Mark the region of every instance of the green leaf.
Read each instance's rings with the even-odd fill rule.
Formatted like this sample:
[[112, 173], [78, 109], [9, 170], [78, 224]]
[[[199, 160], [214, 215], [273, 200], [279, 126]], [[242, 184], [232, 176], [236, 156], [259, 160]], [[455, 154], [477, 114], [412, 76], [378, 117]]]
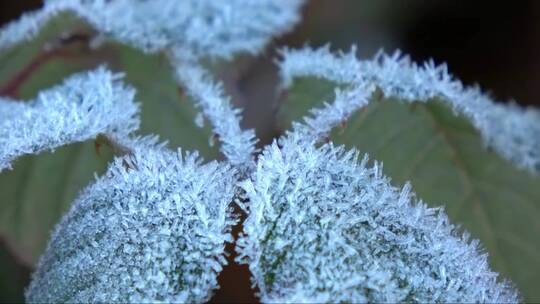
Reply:
[[[95, 34], [90, 26], [66, 13], [52, 19], [35, 39], [0, 53], [0, 92], [18, 99], [32, 99], [41, 90], [60, 83], [65, 78], [73, 73], [94, 68], [103, 64], [116, 71], [126, 74], [124, 81], [137, 89], [136, 100], [141, 103], [141, 127], [138, 135], [157, 134], [163, 140], [167, 140], [171, 148], [180, 147], [185, 150], [198, 150], [206, 160], [216, 159], [219, 153], [217, 145], [211, 147], [209, 142], [212, 137], [210, 126], [199, 128], [194, 122], [197, 111], [191, 101], [183, 94], [174, 80], [172, 69], [163, 54], [149, 55], [128, 46], [108, 41], [97, 49], [89, 48], [89, 41]], [[100, 156], [96, 154], [93, 142], [59, 148], [56, 152], [33, 156], [25, 156], [14, 163], [13, 170], [0, 173], [0, 236], [9, 239], [19, 257], [32, 264], [43, 250], [51, 230], [80, 190], [89, 183], [95, 171], [103, 172], [112, 155]]]
[[180, 147], [186, 150], [198, 150], [206, 160], [216, 159], [219, 153], [217, 144], [211, 147], [212, 132], [208, 122], [204, 128], [200, 128], [194, 123], [197, 112], [192, 101], [183, 92], [176, 83], [173, 77], [173, 71], [164, 55], [147, 55], [135, 49], [119, 44], [109, 44], [117, 53], [116, 61], [111, 61], [111, 66], [116, 70], [126, 73], [125, 81], [137, 89], [136, 99], [142, 103], [141, 119], [142, 123], [139, 133], [144, 134], [157, 134], [164, 140], [168, 140], [171, 147]]
[[[66, 29], [70, 29], [74, 32], [88, 32], [87, 27], [69, 14], [62, 14], [49, 22], [42, 30], [39, 35], [32, 40], [18, 45], [10, 49], [0, 52], [0, 87], [5, 89], [10, 82], [14, 79], [14, 75], [20, 74], [24, 67], [33, 64], [37, 66], [41, 60], [54, 61], [61, 55], [54, 52], [48, 52], [44, 50], [58, 43], [58, 39], [62, 33], [65, 33]], [[35, 90], [31, 88], [35, 86], [31, 81], [25, 81], [24, 85], [28, 87], [25, 93], [19, 95], [21, 97]], [[53, 74], [50, 78], [41, 81], [51, 85], [57, 82], [58, 72]], [[63, 71], [64, 75], [67, 73], [72, 73], [81, 69], [79, 65], [73, 65], [71, 71]], [[2, 90], [2, 94], [10, 93]], [[39, 82], [35, 84], [39, 85]]]
[[332, 102], [334, 97], [334, 92], [335, 84], [327, 81], [320, 81], [316, 79], [306, 78], [300, 78], [295, 80], [293, 88], [285, 92], [284, 96], [287, 101], [279, 106], [277, 118], [277, 129], [283, 131], [291, 128], [293, 121], [301, 122], [301, 118], [309, 114], [308, 110], [312, 109], [315, 106], [322, 106], [322, 102]]
[[0, 268], [0, 303], [20, 303], [24, 302], [24, 288], [26, 288], [30, 278], [30, 268], [19, 260], [10, 252], [8, 244], [0, 239], [0, 265], [2, 265]]
[[[381, 97], [381, 93], [376, 91], [369, 106], [355, 113], [344, 126], [338, 127], [332, 132], [330, 139], [337, 144], [343, 144], [350, 148], [355, 147], [373, 159], [384, 163], [384, 172], [393, 179], [393, 184], [400, 186], [409, 180], [418, 196], [432, 206], [444, 206], [453, 223], [460, 224], [476, 238], [480, 239], [489, 256], [494, 269], [513, 281], [522, 293], [526, 301], [540, 301], [540, 291], [537, 287], [540, 277], [540, 191], [540, 178], [517, 168], [485, 147], [478, 132], [466, 118], [457, 115], [441, 101], [433, 100], [426, 103], [406, 103], [394, 99]], [[333, 99], [333, 85], [329, 82], [305, 77], [295, 82], [281, 108], [279, 117], [280, 125], [287, 126], [293, 118], [297, 120], [308, 113], [308, 109]]]
[[13, 170], [4, 171], [0, 175], [0, 233], [12, 243], [19, 258], [30, 264], [34, 263], [44, 249], [51, 230], [76, 197], [77, 193], [85, 187], [94, 177], [94, 172], [100, 173], [104, 172], [107, 164], [112, 158], [112, 150], [105, 148], [99, 149], [100, 153], [96, 153], [93, 140], [61, 147], [54, 152], [23, 156], [14, 163]]
[[[16, 97], [24, 99], [33, 98], [40, 90], [59, 83], [66, 77], [76, 72], [91, 69], [103, 64], [116, 71], [126, 74], [125, 81], [137, 89], [136, 100], [142, 103], [140, 134], [157, 134], [164, 140], [168, 140], [172, 148], [181, 147], [186, 150], [198, 150], [205, 159], [216, 159], [219, 153], [217, 147], [208, 145], [212, 135], [210, 127], [198, 128], [194, 122], [197, 111], [189, 98], [184, 95], [174, 80], [172, 68], [163, 54], [147, 54], [125, 45], [109, 41], [97, 49], [91, 49], [88, 45], [94, 34], [90, 26], [66, 13], [52, 19], [35, 39], [0, 54], [0, 88], [6, 88], [19, 75], [33, 65], [31, 72], [18, 87]], [[60, 40], [69, 32], [73, 38]], [[46, 46], [50, 48], [53, 44], [55, 51], [45, 51]]]

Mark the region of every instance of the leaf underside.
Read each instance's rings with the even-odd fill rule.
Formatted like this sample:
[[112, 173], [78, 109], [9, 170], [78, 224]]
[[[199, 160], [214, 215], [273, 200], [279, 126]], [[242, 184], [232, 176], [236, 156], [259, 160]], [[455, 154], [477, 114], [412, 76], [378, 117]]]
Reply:
[[[434, 99], [424, 103], [409, 103], [390, 98], [383, 98], [378, 91], [372, 98], [370, 105], [354, 114], [345, 125], [337, 127], [329, 138], [335, 143], [358, 149], [363, 153], [369, 154], [371, 159], [383, 162], [385, 174], [391, 178], [396, 187], [410, 181], [416, 194], [431, 206], [444, 206], [453, 223], [460, 224], [476, 238], [480, 239], [489, 256], [494, 269], [513, 281], [522, 293], [526, 301], [540, 301], [540, 291], [536, 286], [540, 278], [540, 224], [540, 178], [518, 168], [485, 147], [479, 134], [467, 119], [456, 114], [443, 102]], [[278, 124], [283, 129], [288, 128], [293, 120], [299, 120], [311, 107], [320, 107], [324, 101], [331, 102], [334, 96], [332, 83], [314, 78], [301, 78], [296, 81], [289, 91], [278, 115]]]

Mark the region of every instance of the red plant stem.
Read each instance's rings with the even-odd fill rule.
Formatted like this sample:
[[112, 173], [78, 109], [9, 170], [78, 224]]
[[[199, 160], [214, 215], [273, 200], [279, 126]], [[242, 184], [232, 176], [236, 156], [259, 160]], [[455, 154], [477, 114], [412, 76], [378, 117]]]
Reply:
[[30, 78], [32, 74], [36, 71], [42, 66], [51, 60], [57, 57], [69, 57], [72, 55], [65, 50], [58, 48], [48, 51], [43, 51], [41, 52], [17, 73], [4, 85], [0, 89], [0, 96], [6, 96], [17, 99], [20, 87]]

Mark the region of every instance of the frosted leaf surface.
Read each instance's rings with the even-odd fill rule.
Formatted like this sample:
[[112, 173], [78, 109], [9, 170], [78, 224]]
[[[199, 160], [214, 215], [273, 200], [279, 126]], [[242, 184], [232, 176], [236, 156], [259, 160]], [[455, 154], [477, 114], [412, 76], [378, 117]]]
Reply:
[[263, 302], [470, 302], [505, 303], [518, 301], [519, 297], [515, 289], [507, 282], [497, 281], [497, 274], [489, 269], [487, 255], [478, 250], [478, 242], [469, 240], [467, 234], [461, 236], [449, 221], [443, 210], [430, 208], [416, 199], [409, 186], [398, 189], [390, 185], [390, 180], [382, 174], [382, 166], [367, 167], [367, 157], [358, 163], [358, 152], [337, 148], [330, 144], [317, 148], [311, 143], [299, 139], [291, 135], [265, 149], [259, 159], [257, 168], [250, 179], [242, 182], [249, 204], [243, 205], [248, 214], [244, 227], [244, 233], [238, 240], [239, 260], [248, 264]]
[[[179, 55], [173, 59], [175, 70], [175, 75], [179, 83], [186, 88], [187, 93], [192, 97], [195, 103], [201, 110], [204, 116], [211, 122], [213, 131], [218, 137], [221, 143], [221, 151], [229, 161], [243, 172], [251, 170], [254, 166], [253, 154], [256, 152], [255, 146], [256, 140], [254, 129], [242, 130], [240, 125], [241, 117], [241, 110], [233, 108], [231, 102], [230, 97], [226, 96], [221, 83], [216, 83], [206, 71], [197, 63], [191, 60], [185, 60], [186, 56]], [[195, 118], [202, 121], [202, 115]]]
[[202, 165], [196, 154], [189, 154], [184, 157], [160, 146], [150, 147], [154, 141], [153, 137], [131, 141], [142, 144], [141, 149], [135, 147], [129, 155], [116, 158], [106, 173], [93, 184], [84, 189], [55, 229], [44, 254], [40, 259], [26, 294], [27, 302], [202, 302], [208, 300], [213, 289], [217, 288], [217, 275], [225, 263], [224, 252], [225, 242], [233, 241], [230, 232], [231, 225], [235, 222], [230, 205], [235, 191], [235, 172], [228, 166], [213, 162]]
[[348, 53], [331, 53], [327, 47], [317, 49], [285, 50], [282, 53], [283, 58], [280, 65], [284, 87], [289, 86], [295, 77], [312, 76], [326, 79], [343, 85], [344, 88], [337, 89], [335, 102], [313, 110], [312, 115], [305, 118], [305, 124], [295, 124], [295, 131], [303, 133], [306, 137], [319, 138], [325, 135], [335, 126], [345, 121], [355, 111], [365, 106], [376, 88], [380, 89], [386, 97], [394, 97], [407, 102], [426, 102], [434, 98], [438, 98], [449, 104], [455, 111], [466, 116], [479, 131], [486, 145], [492, 148], [505, 158], [519, 167], [536, 173], [540, 172], [540, 110], [533, 108], [522, 108], [514, 104], [506, 104], [498, 103], [484, 93], [477, 87], [466, 87], [458, 80], [448, 73], [446, 65], [436, 66], [431, 60], [419, 66], [397, 51], [391, 56], [380, 52], [373, 59], [361, 61], [355, 58], [355, 47]]
[[36, 36], [44, 25], [52, 18], [65, 8], [57, 3], [51, 3], [42, 8], [42, 9], [31, 12], [24, 13], [19, 19], [11, 22], [0, 28], [0, 50], [7, 49], [12, 47], [23, 41], [29, 40]]
[[42, 10], [26, 14], [20, 19], [10, 24], [0, 32], [0, 45], [6, 48], [22, 40], [31, 38], [48, 19], [60, 11], [69, 10], [86, 20], [102, 33], [110, 34], [113, 38], [150, 52], [171, 48], [186, 49], [199, 56], [220, 57], [228, 58], [235, 52], [259, 52], [272, 37], [288, 30], [300, 18], [298, 13], [302, 0], [231, 0], [225, 1], [203, 0], [185, 0], [181, 1], [159, 0], [114, 0], [110, 1], [100, 0], [48, 0]]
[[126, 137], [138, 128], [139, 122], [137, 115], [139, 111], [138, 105], [133, 100], [135, 91], [121, 82], [122, 75], [112, 73], [104, 68], [99, 68], [92, 71], [77, 74], [68, 78], [61, 84], [39, 93], [35, 99], [27, 102], [8, 100], [4, 98], [0, 99], [0, 165], [0, 170], [11, 168], [11, 162], [21, 155], [28, 154], [35, 154], [74, 142], [81, 142], [97, 136], [99, 134], [109, 134], [115, 137]]
[[171, 1], [167, 0], [146, 1], [116, 0], [109, 1], [101, 0], [48, 0], [41, 10], [26, 14], [18, 20], [9, 24], [0, 31], [0, 48], [8, 48], [20, 41], [30, 39], [49, 18], [63, 11], [70, 11], [90, 23], [100, 33], [148, 52], [166, 51], [167, 54], [175, 54], [170, 57], [180, 85], [185, 86], [192, 97], [200, 107], [206, 119], [212, 124], [214, 132], [222, 144], [222, 152], [230, 161], [242, 171], [249, 170], [253, 165], [252, 155], [255, 151], [254, 130], [243, 131], [240, 126], [240, 111], [231, 106], [229, 98], [222, 93], [221, 85], [214, 82], [206, 72], [199, 66], [201, 57], [218, 58], [229, 58], [237, 52], [258, 53], [274, 37], [290, 29], [299, 19], [299, 12], [303, 0], [234, 0], [230, 1], [196, 0]]

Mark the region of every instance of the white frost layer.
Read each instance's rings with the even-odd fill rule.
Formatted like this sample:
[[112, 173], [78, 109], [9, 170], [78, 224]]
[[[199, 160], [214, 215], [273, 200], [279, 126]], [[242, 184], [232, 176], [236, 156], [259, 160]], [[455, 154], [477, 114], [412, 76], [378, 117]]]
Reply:
[[[175, 69], [175, 75], [180, 85], [184, 86], [204, 115], [209, 120], [216, 135], [221, 143], [221, 151], [229, 161], [232, 164], [243, 172], [248, 172], [254, 168], [253, 154], [256, 152], [255, 147], [256, 139], [254, 130], [242, 130], [240, 125], [241, 117], [241, 110], [233, 108], [229, 97], [224, 94], [221, 83], [215, 83], [209, 74], [197, 63], [188, 59], [184, 60], [179, 59], [186, 56], [180, 56], [173, 60]], [[200, 117], [196, 117], [198, 125], [202, 124]]]
[[88, 140], [100, 134], [110, 135], [119, 138], [128, 136], [139, 127], [139, 120], [137, 116], [139, 109], [137, 104], [133, 101], [135, 92], [132, 88], [125, 85], [121, 82], [122, 75], [112, 73], [104, 68], [99, 68], [93, 71], [77, 74], [66, 79], [62, 84], [40, 92], [36, 98], [28, 102], [0, 99], [0, 171], [11, 167], [11, 162], [23, 154], [36, 154], [46, 150], [51, 150], [66, 144]]
[[264, 150], [250, 179], [240, 183], [250, 203], [242, 206], [249, 215], [244, 223], [244, 232], [238, 240], [239, 261], [249, 265], [254, 282], [259, 289], [262, 302], [289, 303], [308, 302], [392, 303], [407, 302], [432, 303], [507, 303], [520, 301], [517, 292], [508, 282], [497, 282], [497, 274], [489, 269], [487, 255], [479, 252], [478, 240], [470, 241], [467, 234], [460, 236], [441, 208], [429, 208], [415, 197], [408, 184], [401, 189], [394, 188], [387, 177], [383, 176], [381, 166], [367, 167], [367, 157], [358, 163], [358, 151], [346, 151], [341, 147], [337, 148], [330, 144], [317, 148], [312, 143], [290, 136]]
[[143, 146], [139, 149], [133, 145], [131, 154], [115, 159], [104, 176], [81, 192], [69, 211], [55, 228], [44, 254], [40, 259], [30, 285], [26, 292], [26, 301], [43, 303], [64, 302], [86, 303], [95, 302], [121, 302], [128, 303], [153, 302], [178, 303], [207, 301], [217, 286], [217, 276], [226, 262], [224, 255], [225, 242], [233, 241], [230, 231], [234, 221], [230, 204], [234, 196], [236, 179], [234, 171], [230, 166], [213, 162], [203, 165], [195, 153], [183, 157], [180, 151], [176, 153], [159, 146], [151, 147], [153, 138], [140, 139]]
[[437, 66], [431, 61], [419, 66], [398, 52], [390, 56], [380, 52], [373, 59], [362, 61], [355, 58], [355, 47], [348, 53], [332, 54], [327, 47], [317, 49], [285, 50], [282, 53], [283, 58], [280, 64], [282, 77], [285, 86], [289, 86], [295, 77], [312, 76], [326, 79], [349, 86], [345, 89], [336, 91], [336, 101], [332, 104], [326, 104], [324, 108], [313, 110], [313, 116], [306, 118], [306, 125], [295, 124], [295, 129], [309, 137], [318, 138], [326, 134], [335, 126], [346, 120], [353, 112], [367, 105], [374, 90], [379, 87], [387, 97], [394, 97], [410, 102], [426, 102], [433, 98], [440, 98], [451, 106], [455, 111], [468, 117], [481, 134], [487, 146], [491, 147], [502, 156], [520, 167], [536, 173], [540, 172], [540, 110], [532, 108], [522, 108], [514, 104], [505, 104], [497, 103], [488, 96], [482, 93], [478, 87], [466, 87], [458, 80], [448, 73], [446, 65]]
[[23, 14], [19, 19], [9, 23], [0, 29], [0, 50], [7, 49], [12, 47], [24, 41], [29, 40], [37, 35], [46, 23], [60, 12], [64, 10], [64, 6], [56, 3], [51, 3], [38, 10]]
[[[201, 57], [220, 58], [230, 58], [234, 53], [241, 52], [257, 53], [268, 43], [271, 38], [286, 31], [299, 20], [299, 10], [304, 0], [231, 0], [225, 1], [203, 0], [184, 0], [180, 1], [160, 0], [147, 1], [143, 0], [48, 0], [41, 10], [29, 13], [0, 30], [0, 49], [8, 48], [21, 41], [31, 39], [51, 17], [63, 11], [70, 11], [83, 18], [95, 27], [99, 32], [148, 52], [167, 51], [174, 54], [188, 54], [190, 64], [186, 66], [179, 64], [175, 55], [171, 57], [180, 84], [185, 86], [212, 125], [222, 144], [222, 152], [235, 166], [244, 171], [253, 167], [252, 155], [255, 151], [254, 131], [250, 130], [243, 131], [240, 127], [240, 111], [231, 107], [229, 98], [224, 95], [220, 84], [216, 84], [196, 63]], [[200, 116], [196, 123], [201, 124]]]
[[29, 39], [36, 34], [46, 21], [60, 11], [72, 11], [90, 23], [99, 31], [110, 35], [114, 38], [149, 52], [157, 51], [166, 48], [185, 49], [199, 56], [222, 57], [227, 58], [237, 52], [249, 52], [254, 53], [260, 51], [271, 38], [284, 32], [299, 20], [299, 11], [302, 0], [229, 0], [225, 1], [205, 0], [184, 0], [180, 1], [158, 0], [48, 0], [41, 10], [26, 14], [18, 20], [11, 23], [0, 31], [0, 48], [7, 48], [21, 41]]

